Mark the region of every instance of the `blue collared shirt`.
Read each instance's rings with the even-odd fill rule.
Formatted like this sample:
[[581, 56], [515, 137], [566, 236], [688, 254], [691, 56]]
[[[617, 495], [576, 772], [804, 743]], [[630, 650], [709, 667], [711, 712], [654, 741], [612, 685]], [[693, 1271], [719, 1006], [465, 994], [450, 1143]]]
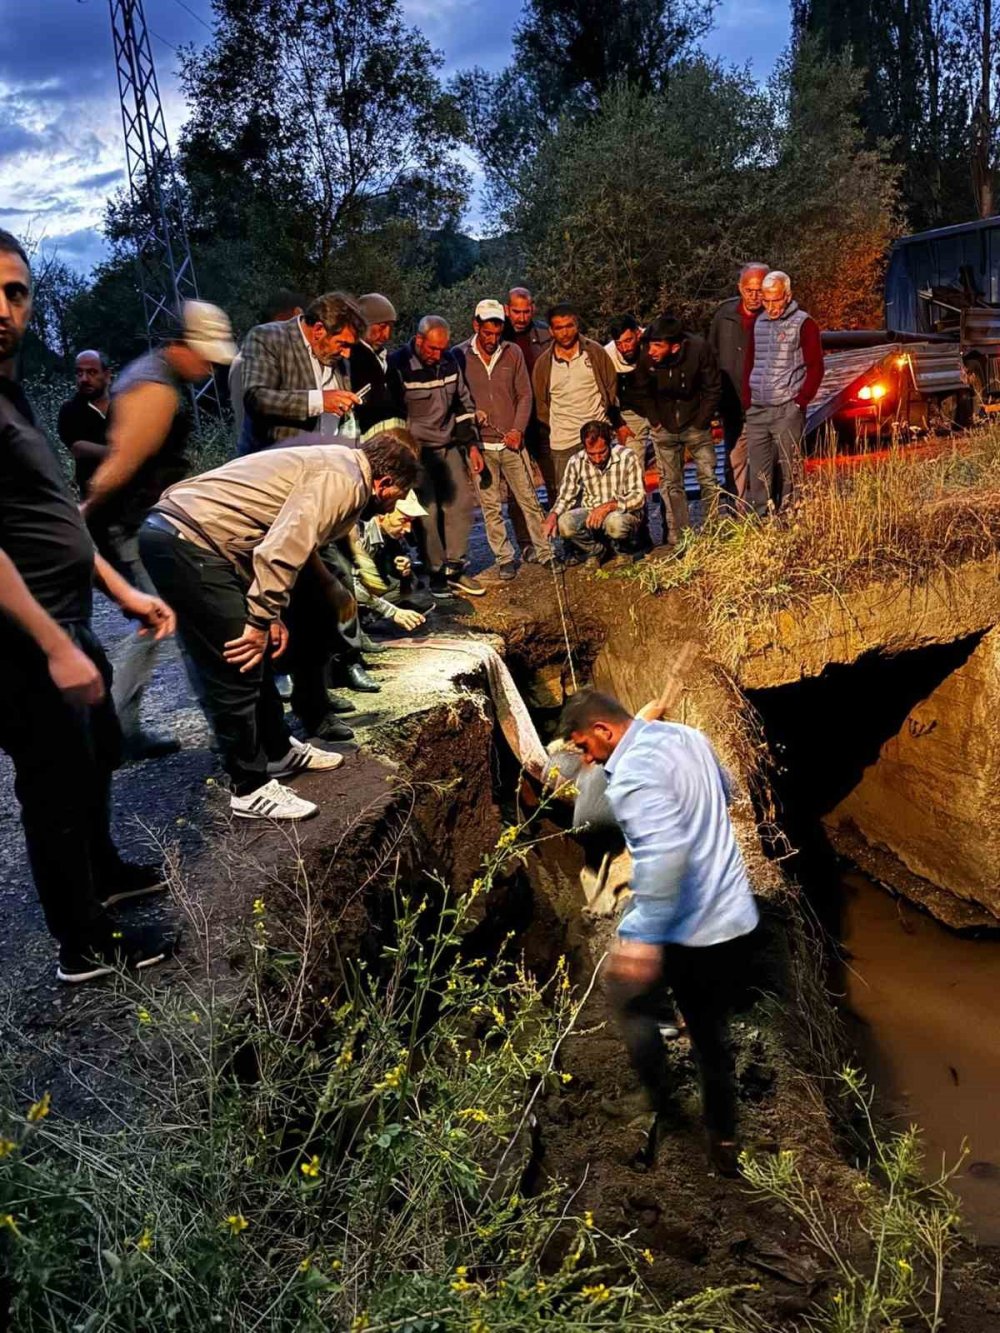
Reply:
[[633, 859], [632, 903], [619, 927], [620, 936], [657, 944], [714, 945], [747, 934], [757, 925], [758, 913], [728, 812], [729, 781], [707, 738], [698, 730], [678, 724], [646, 721], [634, 719], [606, 765], [609, 782], [607, 794]]

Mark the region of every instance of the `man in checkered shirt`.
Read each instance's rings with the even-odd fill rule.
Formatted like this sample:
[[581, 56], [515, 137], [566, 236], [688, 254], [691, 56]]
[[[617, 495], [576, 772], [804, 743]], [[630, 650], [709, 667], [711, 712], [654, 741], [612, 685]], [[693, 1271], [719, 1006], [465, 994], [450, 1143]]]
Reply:
[[556, 532], [587, 556], [586, 565], [593, 568], [600, 566], [611, 551], [624, 562], [633, 559], [636, 538], [645, 502], [644, 481], [634, 451], [612, 442], [611, 427], [606, 423], [592, 419], [581, 427], [582, 450], [570, 459], [555, 503], [546, 521], [545, 532], [550, 538]]

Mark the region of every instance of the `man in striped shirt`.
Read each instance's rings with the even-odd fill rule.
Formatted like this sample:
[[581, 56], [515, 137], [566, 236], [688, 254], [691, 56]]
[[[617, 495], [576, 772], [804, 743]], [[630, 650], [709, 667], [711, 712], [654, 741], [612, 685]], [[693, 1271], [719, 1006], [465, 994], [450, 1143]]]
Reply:
[[550, 537], [556, 532], [586, 555], [586, 566], [595, 568], [601, 565], [611, 549], [623, 560], [631, 560], [645, 501], [644, 480], [635, 454], [631, 449], [612, 443], [611, 428], [606, 422], [591, 420], [581, 427], [582, 449], [570, 459], [555, 503], [546, 521], [545, 534]]

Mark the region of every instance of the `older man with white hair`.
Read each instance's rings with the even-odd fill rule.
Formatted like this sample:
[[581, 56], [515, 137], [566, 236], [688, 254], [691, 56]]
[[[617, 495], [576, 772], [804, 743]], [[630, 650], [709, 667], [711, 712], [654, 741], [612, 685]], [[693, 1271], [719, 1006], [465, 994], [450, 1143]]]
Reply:
[[786, 273], [776, 270], [766, 274], [762, 286], [763, 314], [756, 320], [745, 357], [744, 386], [750, 503], [755, 513], [762, 518], [774, 509], [785, 509], [793, 500], [800, 443], [804, 433], [806, 408], [819, 389], [825, 371], [819, 325], [793, 301], [791, 281]]
[[716, 355], [722, 378], [722, 392], [719, 408], [726, 454], [727, 489], [741, 502], [746, 498], [748, 482], [745, 431], [745, 416], [742, 398], [747, 347], [752, 340], [754, 325], [762, 310], [762, 283], [771, 267], [759, 261], [750, 261], [741, 267], [737, 281], [738, 294], [722, 302], [713, 315], [708, 334], [708, 341]]

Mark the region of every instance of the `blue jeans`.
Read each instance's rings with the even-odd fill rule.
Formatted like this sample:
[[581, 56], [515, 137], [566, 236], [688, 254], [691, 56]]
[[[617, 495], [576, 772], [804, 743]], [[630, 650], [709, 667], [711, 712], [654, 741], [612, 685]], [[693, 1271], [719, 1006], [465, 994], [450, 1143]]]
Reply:
[[578, 508], [566, 512], [559, 517], [559, 535], [589, 555], [601, 554], [610, 547], [628, 549], [632, 548], [639, 523], [639, 515], [614, 510], [608, 514], [599, 529], [588, 528], [586, 522], [590, 511], [585, 508]]
[[678, 541], [682, 532], [691, 526], [684, 482], [684, 467], [685, 453], [689, 454], [695, 465], [700, 490], [704, 517], [708, 518], [717, 510], [719, 490], [715, 474], [715, 445], [711, 430], [691, 426], [674, 433], [659, 425], [652, 428], [652, 437], [660, 478], [660, 489], [665, 511], [666, 541], [672, 545]]

